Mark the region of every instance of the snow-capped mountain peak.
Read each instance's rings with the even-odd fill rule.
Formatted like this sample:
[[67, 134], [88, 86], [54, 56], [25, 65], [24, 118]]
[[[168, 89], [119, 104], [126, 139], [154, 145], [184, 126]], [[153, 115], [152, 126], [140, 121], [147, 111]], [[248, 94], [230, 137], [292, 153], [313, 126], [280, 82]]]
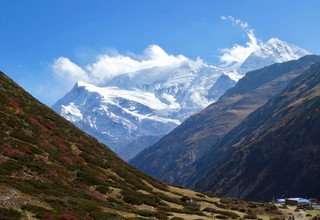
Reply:
[[295, 45], [287, 43], [287, 42], [280, 40], [276, 38], [272, 38], [260, 45], [260, 47], [250, 54], [248, 58], [242, 63], [237, 71], [239, 74], [243, 75], [248, 72], [257, 69], [276, 63], [286, 62], [286, 61], [299, 59], [300, 57], [311, 54], [308, 51]]
[[302, 56], [309, 54], [311, 54], [309, 52], [299, 47], [280, 40], [276, 38], [271, 38], [256, 51], [252, 54], [254, 55], [264, 57], [273, 57], [275, 62], [284, 62], [289, 60], [298, 59]]

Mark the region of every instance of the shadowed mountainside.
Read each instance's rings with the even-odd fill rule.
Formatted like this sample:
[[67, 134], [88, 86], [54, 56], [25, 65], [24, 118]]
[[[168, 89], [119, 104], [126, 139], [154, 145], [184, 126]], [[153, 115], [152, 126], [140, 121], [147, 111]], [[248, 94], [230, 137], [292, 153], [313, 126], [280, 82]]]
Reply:
[[[235, 87], [229, 90], [216, 102], [210, 105], [205, 109], [199, 113], [192, 116], [171, 132], [159, 141], [136, 156], [130, 163], [139, 169], [147, 173], [168, 183], [192, 187], [197, 182], [206, 175], [211, 164], [219, 154], [215, 147], [220, 138], [229, 132], [250, 114], [263, 105], [269, 100], [281, 92], [290, 82], [290, 81], [298, 76], [311, 65], [320, 60], [319, 56], [306, 56], [297, 60], [279, 64], [275, 64], [258, 70], [247, 73], [245, 77], [240, 80]], [[204, 161], [203, 159], [207, 154], [211, 154], [211, 161]]]
[[[320, 198], [319, 186], [320, 182], [320, 71], [320, 63], [317, 63], [291, 82], [287, 88], [249, 116], [223, 138], [217, 146], [221, 153], [219, 159], [215, 160], [208, 175], [196, 184], [196, 188], [221, 195], [245, 199], [262, 200], [269, 200], [275, 197], [292, 197], [296, 196]], [[213, 161], [209, 155], [204, 161]]]

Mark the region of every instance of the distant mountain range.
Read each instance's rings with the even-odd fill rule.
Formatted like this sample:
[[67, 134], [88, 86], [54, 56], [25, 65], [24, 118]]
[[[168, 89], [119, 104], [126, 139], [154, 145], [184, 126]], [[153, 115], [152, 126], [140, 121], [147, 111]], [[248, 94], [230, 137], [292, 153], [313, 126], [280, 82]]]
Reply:
[[187, 60], [175, 67], [157, 67], [146, 69], [136, 72], [132, 72], [115, 77], [102, 87], [98, 87], [84, 82], [78, 82], [70, 92], [52, 106], [54, 110], [83, 130], [109, 146], [122, 157], [127, 160], [131, 158], [148, 146], [153, 144], [180, 124], [191, 115], [197, 113], [210, 104], [214, 102], [230, 88], [234, 86], [238, 80], [244, 76], [246, 72], [260, 68], [274, 63], [297, 59], [302, 56], [309, 54], [306, 50], [273, 38], [263, 44], [242, 63], [226, 67], [217, 67], [208, 65], [200, 60]]
[[192, 116], [155, 144], [138, 154], [130, 163], [139, 169], [166, 182], [195, 188], [200, 190], [225, 196], [258, 200], [270, 200], [274, 196], [320, 196], [315, 184], [319, 184], [320, 159], [318, 161], [320, 149], [318, 116], [320, 107], [319, 102], [320, 93], [319, 86], [319, 56], [306, 56], [298, 60], [277, 64], [250, 72], [215, 102], [199, 113]]

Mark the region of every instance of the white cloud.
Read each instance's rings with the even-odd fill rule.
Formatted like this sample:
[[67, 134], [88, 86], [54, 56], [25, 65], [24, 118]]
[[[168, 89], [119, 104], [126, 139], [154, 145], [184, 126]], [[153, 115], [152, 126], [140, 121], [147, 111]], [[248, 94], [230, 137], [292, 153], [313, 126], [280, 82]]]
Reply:
[[[182, 55], [177, 55], [177, 56], [166, 53], [162, 48], [157, 45], [150, 45], [140, 54], [135, 54], [123, 55], [113, 51], [103, 54], [98, 55], [94, 62], [81, 66], [73, 62], [69, 59], [65, 57], [61, 57], [55, 60], [52, 66], [54, 76], [70, 87], [78, 81], [82, 81], [93, 84], [98, 86], [102, 86], [115, 77], [119, 75], [151, 68], [156, 67], [171, 67], [178, 66], [186, 62], [190, 65], [196, 67], [205, 63], [199, 58], [196, 60], [192, 60]], [[255, 50], [259, 47], [259, 41], [254, 34], [254, 30], [249, 27], [248, 23], [242, 21], [231, 16], [221, 16], [221, 19], [228, 21], [235, 25], [239, 26], [246, 34], [248, 38], [248, 42], [243, 45], [236, 44], [229, 48], [220, 49], [221, 54], [220, 59], [222, 66], [227, 66], [233, 64], [237, 64], [241, 63]]]
[[69, 84], [74, 84], [75, 82], [80, 80], [97, 85], [102, 85], [104, 84], [116, 76], [123, 74], [137, 71], [154, 67], [171, 67], [180, 65], [185, 62], [199, 62], [199, 60], [193, 61], [182, 55], [175, 56], [166, 53], [162, 48], [157, 45], [151, 45], [140, 55], [127, 56], [119, 54], [115, 54], [111, 55], [107, 54], [103, 54], [98, 56], [94, 63], [82, 67], [72, 62], [68, 58], [62, 57], [56, 59], [52, 66], [53, 67], [53, 71], [56, 77], [63, 80]]
[[223, 54], [220, 56], [220, 60], [223, 64], [225, 66], [236, 63], [242, 63], [252, 52], [260, 47], [260, 44], [254, 33], [254, 30], [250, 28], [247, 22], [244, 22], [229, 15], [230, 16], [221, 16], [221, 19], [229, 21], [236, 25], [238, 25], [246, 34], [249, 40], [245, 45], [240, 45], [236, 44], [230, 48], [225, 48], [219, 50]]
[[247, 22], [243, 22], [239, 19], [235, 19], [235, 18], [229, 15], [230, 16], [221, 16], [221, 19], [224, 20], [228, 20], [232, 22], [234, 24], [238, 25], [242, 28], [245, 29], [249, 28], [249, 26]]
[[67, 58], [63, 57], [60, 57], [54, 61], [54, 63], [52, 66], [56, 77], [60, 79], [63, 79], [66, 84], [72, 83], [79, 80], [83, 81], [87, 81], [89, 78], [89, 77], [85, 70], [84, 70], [76, 64], [72, 62]]
[[212, 103], [212, 102], [207, 99], [206, 92], [204, 91], [198, 90], [194, 90], [196, 91], [192, 91], [192, 93], [190, 97], [191, 99], [194, 103], [195, 104], [202, 107], [203, 108], [207, 107], [208, 105]]

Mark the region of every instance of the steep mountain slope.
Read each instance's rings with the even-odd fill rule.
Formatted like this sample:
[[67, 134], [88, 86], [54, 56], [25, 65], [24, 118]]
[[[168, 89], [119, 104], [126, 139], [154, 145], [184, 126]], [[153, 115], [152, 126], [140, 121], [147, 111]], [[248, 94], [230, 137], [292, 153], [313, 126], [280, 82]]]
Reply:
[[[196, 185], [197, 189], [213, 192], [221, 195], [247, 199], [266, 200], [276, 197], [289, 197], [296, 196], [320, 198], [320, 193], [319, 189], [320, 181], [320, 79], [320, 63], [317, 63], [291, 82], [286, 89], [250, 115], [242, 122], [225, 136], [217, 146], [223, 152], [214, 164], [209, 174]], [[205, 160], [213, 160], [209, 157]]]
[[[146, 147], [146, 143], [153, 143], [153, 136], [162, 137], [191, 115], [197, 113], [216, 100], [230, 88], [249, 71], [278, 62], [282, 62], [298, 58], [309, 53], [298, 47], [276, 39], [271, 39], [248, 57], [241, 66], [237, 65], [236, 69], [228, 67], [216, 67], [208, 65], [199, 59], [195, 61], [187, 58], [178, 65], [147, 68], [136, 72], [131, 72], [115, 77], [104, 85], [96, 86], [80, 82], [75, 85], [73, 89], [55, 104], [53, 105], [53, 109], [83, 130], [109, 146], [122, 157], [126, 160], [130, 159]], [[139, 148], [134, 147], [131, 143], [137, 143], [140, 139]]]
[[137, 155], [130, 163], [139, 169], [149, 174], [166, 182], [191, 187], [196, 182], [200, 180], [207, 172], [206, 168], [210, 167], [210, 160], [204, 161], [203, 157], [209, 154], [213, 157], [220, 155], [215, 150], [215, 145], [217, 141], [236, 126], [251, 113], [266, 103], [269, 99], [273, 97], [283, 90], [288, 84], [293, 79], [315, 62], [319, 61], [320, 57], [316, 56], [306, 56], [296, 61], [290, 61], [285, 63], [277, 64], [247, 73], [246, 76], [239, 81], [236, 86], [229, 90], [216, 102], [210, 105], [198, 114], [193, 115], [154, 145], [146, 149]]
[[[217, 217], [239, 219], [250, 213], [262, 218], [274, 217], [279, 218], [287, 217], [288, 210], [270, 209], [270, 204], [257, 204], [234, 200], [225, 200], [205, 195], [184, 189], [166, 185], [147, 176], [126, 164], [109, 149], [36, 100], [2, 73], [0, 72], [0, 212], [0, 219], [53, 219], [68, 220], [87, 219], [171, 219], [175, 217], [185, 219], [211, 219]], [[246, 211], [239, 212], [239, 209]], [[235, 206], [239, 207], [231, 210]]]

